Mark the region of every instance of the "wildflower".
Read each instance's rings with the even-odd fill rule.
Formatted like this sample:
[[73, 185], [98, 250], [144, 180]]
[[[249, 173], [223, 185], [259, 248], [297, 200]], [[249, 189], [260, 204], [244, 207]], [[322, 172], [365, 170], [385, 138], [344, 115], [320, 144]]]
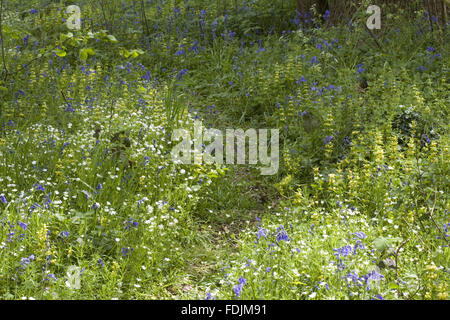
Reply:
[[298, 81], [296, 82], [299, 86], [302, 82], [306, 82], [306, 80], [304, 76], [302, 75]]
[[357, 73], [359, 74], [365, 71], [364, 67], [363, 69], [363, 64], [358, 64], [357, 66], [358, 70], [357, 68]]
[[357, 232], [353, 234], [358, 238], [363, 239], [368, 237], [364, 234], [366, 233], [361, 232]]
[[240, 285], [235, 285], [233, 288], [234, 291], [237, 298], [239, 296], [242, 290], [242, 285], [238, 284]]
[[188, 70], [187, 69], [184, 69], [180, 70], [177, 76], [177, 80], [181, 80], [183, 76], [183, 75], [187, 74]]
[[330, 143], [333, 138], [333, 136], [328, 136], [324, 139], [324, 143], [327, 145]]
[[97, 261], [97, 265], [102, 266], [100, 267], [104, 267], [104, 263], [102, 259], [100, 259]]
[[39, 191], [45, 192], [45, 189], [44, 188], [41, 184], [37, 185], [39, 184], [35, 184], [34, 186], [36, 190], [41, 190]]
[[29, 265], [30, 262], [35, 259], [35, 257], [32, 253], [29, 257], [23, 258], [21, 260], [21, 265], [25, 267], [28, 265]]
[[23, 40], [25, 47], [28, 43], [30, 36], [28, 33], [23, 39]]
[[258, 241], [261, 237], [267, 237], [268, 231], [267, 229], [261, 227], [258, 231], [257, 233], [257, 237]]
[[91, 207], [92, 210], [96, 210], [100, 208], [100, 204], [98, 203], [94, 203]]
[[349, 255], [352, 251], [352, 247], [349, 245], [348, 245], [341, 248], [333, 249], [333, 251], [338, 252], [334, 254], [339, 258], [342, 256], [345, 257]]
[[277, 244], [280, 241], [290, 241], [290, 238], [288, 236], [286, 231], [285, 230], [283, 225], [282, 225], [278, 228], [277, 229]]
[[6, 198], [2, 195], [0, 195], [0, 201], [5, 204], [7, 204], [7, 202]]
[[122, 256], [125, 257], [126, 257], [126, 255], [130, 252], [134, 250], [134, 248], [122, 248]]
[[54, 280], [56, 283], [57, 279], [56, 277], [55, 274], [47, 274], [47, 278], [44, 280], [47, 281]]
[[211, 293], [209, 291], [206, 295], [206, 299], [204, 300], [215, 300], [215, 297], [212, 297]]
[[69, 232], [68, 231], [64, 231], [60, 233], [60, 236], [63, 238], [68, 238], [69, 236]]
[[26, 230], [28, 225], [27, 224], [20, 221], [17, 223], [23, 230]]
[[125, 223], [123, 223], [125, 226], [125, 230], [130, 230], [133, 226], [137, 228], [138, 225], [139, 224], [131, 219], [129, 219], [123, 222]]

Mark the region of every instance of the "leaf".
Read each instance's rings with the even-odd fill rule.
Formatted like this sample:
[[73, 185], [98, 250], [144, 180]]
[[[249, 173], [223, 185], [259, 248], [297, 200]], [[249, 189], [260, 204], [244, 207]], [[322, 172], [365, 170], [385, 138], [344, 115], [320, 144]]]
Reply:
[[65, 57], [67, 53], [65, 53], [67, 52], [61, 49], [56, 49], [52, 51], [58, 56], [61, 57]]
[[118, 42], [118, 41], [114, 35], [107, 35], [108, 40], [110, 40], [112, 42]]
[[145, 94], [146, 90], [144, 87], [140, 86], [137, 88], [137, 90], [138, 92], [143, 94], [144, 92]]
[[88, 56], [87, 52], [83, 49], [81, 49], [80, 52], [80, 59], [83, 60], [87, 60]]
[[94, 50], [91, 48], [84, 48], [80, 50], [80, 56], [81, 60], [86, 60], [90, 54], [91, 56], [95, 54]]
[[398, 285], [394, 283], [390, 283], [389, 287], [392, 289], [396, 289], [400, 287]]
[[390, 243], [389, 239], [382, 237], [380, 237], [374, 240], [374, 244], [377, 250], [379, 251], [383, 251], [390, 247]]
[[121, 49], [119, 53], [126, 58], [127, 58], [131, 55], [129, 51], [125, 49]]

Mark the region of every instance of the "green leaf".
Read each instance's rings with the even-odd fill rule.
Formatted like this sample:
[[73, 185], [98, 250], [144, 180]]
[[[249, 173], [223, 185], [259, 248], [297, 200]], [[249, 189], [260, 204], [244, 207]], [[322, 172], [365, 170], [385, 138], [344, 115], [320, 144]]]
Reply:
[[143, 87], [141, 86], [140, 85], [137, 89], [138, 92], [144, 94], [142, 93], [146, 93], [147, 90]]
[[91, 56], [95, 54], [94, 50], [91, 48], [84, 48], [80, 50], [80, 56], [81, 60], [86, 60], [90, 54]]
[[379, 251], [383, 251], [390, 247], [390, 243], [389, 239], [382, 237], [380, 237], [374, 240], [374, 244], [377, 250]]
[[131, 53], [132, 58], [137, 58], [135, 57], [139, 56], [139, 53], [135, 51], [137, 50], [133, 50]]
[[56, 49], [52, 51], [58, 56], [61, 57], [67, 56], [65, 55], [67, 54], [65, 50], [60, 49]]
[[397, 289], [399, 286], [398, 285], [394, 283], [390, 283], [389, 287], [392, 289]]
[[87, 60], [88, 56], [87, 52], [85, 51], [87, 50], [81, 49], [80, 52], [80, 59], [83, 60]]
[[132, 50], [131, 53], [132, 58], [135, 58], [139, 56], [139, 55], [144, 53], [144, 51], [140, 49], [134, 49], [136, 50]]
[[115, 37], [114, 35], [107, 35], [108, 40], [110, 40], [112, 42], [118, 42], [118, 41]]
[[126, 58], [128, 58], [131, 54], [128, 50], [124, 49], [121, 49], [120, 52], [120, 54]]

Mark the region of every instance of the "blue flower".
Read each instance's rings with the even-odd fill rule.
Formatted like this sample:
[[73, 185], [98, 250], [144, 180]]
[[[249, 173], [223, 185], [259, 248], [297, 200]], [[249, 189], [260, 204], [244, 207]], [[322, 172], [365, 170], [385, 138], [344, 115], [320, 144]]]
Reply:
[[183, 75], [187, 74], [188, 70], [187, 69], [184, 69], [180, 70], [177, 76], [177, 80], [181, 80], [183, 76]]
[[359, 74], [365, 71], [364, 67], [363, 69], [363, 64], [358, 64], [357, 66], [358, 70], [357, 68], [357, 73]]
[[27, 224], [20, 221], [17, 223], [23, 230], [26, 230], [28, 225]]
[[237, 298], [239, 296], [242, 290], [242, 285], [238, 284], [240, 285], [235, 285], [233, 288], [234, 291]]
[[28, 33], [23, 39], [23, 40], [25, 47], [28, 43], [30, 36]]
[[44, 187], [40, 184], [38, 184], [40, 185], [36, 184], [33, 186], [37, 189], [35, 190], [41, 190], [39, 191], [45, 192], [45, 191]]
[[91, 207], [92, 210], [96, 210], [100, 208], [100, 205], [98, 203], [94, 203]]
[[268, 231], [267, 229], [261, 227], [258, 231], [257, 233], [257, 237], [258, 241], [261, 237], [267, 237]]
[[304, 76], [302, 75], [298, 81], [296, 82], [299, 86], [302, 82], [306, 82], [306, 80]]
[[134, 221], [131, 218], [127, 220], [123, 223], [125, 226], [125, 230], [129, 230], [134, 226], [136, 229], [138, 225], [138, 223]]
[[21, 260], [21, 265], [25, 267], [28, 266], [31, 261], [35, 259], [35, 257], [32, 253], [29, 257], [23, 258]]
[[288, 236], [286, 231], [285, 230], [283, 225], [282, 225], [278, 228], [277, 229], [277, 244], [280, 241], [290, 241], [290, 238]]
[[134, 250], [134, 248], [122, 248], [122, 256], [124, 257], [130, 252]]
[[211, 293], [209, 291], [206, 295], [205, 301], [206, 300], [214, 300], [217, 298], [213, 297], [212, 297]]
[[100, 267], [104, 267], [104, 263], [102, 259], [100, 259], [97, 261], [97, 265], [102, 266]]
[[60, 233], [60, 236], [63, 238], [68, 238], [70, 234], [68, 231], [64, 231]]
[[44, 280], [48, 281], [53, 280], [56, 282], [57, 280], [56, 276], [53, 274], [48, 274], [46, 279]]
[[366, 233], [361, 232], [357, 232], [353, 234], [358, 238], [363, 239], [368, 237], [364, 234]]
[[5, 204], [7, 204], [7, 202], [6, 198], [2, 195], [0, 195], [0, 201]]

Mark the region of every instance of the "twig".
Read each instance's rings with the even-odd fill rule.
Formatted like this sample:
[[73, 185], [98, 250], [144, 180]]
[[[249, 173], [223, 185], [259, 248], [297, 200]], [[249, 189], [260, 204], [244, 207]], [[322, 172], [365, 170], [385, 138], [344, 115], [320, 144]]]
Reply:
[[435, 188], [435, 195], [433, 207], [431, 210], [430, 215], [430, 217], [435, 226], [442, 235], [443, 239], [444, 240], [446, 241], [448, 245], [450, 245], [449, 241], [448, 241], [444, 232], [442, 231], [441, 230], [438, 225], [434, 219], [433, 214], [435, 209], [437, 198], [436, 193], [437, 195], [437, 191]]
[[5, 82], [8, 76], [8, 69], [6, 63], [5, 57], [4, 42], [2, 26], [3, 18], [2, 20], [3, 12], [3, 0], [1, 0], [0, 3], [0, 36], [2, 55], [3, 64], [5, 71], [5, 75], [4, 80]]
[[365, 25], [366, 29], [369, 33], [376, 43], [380, 50], [382, 50], [382, 47], [378, 41], [378, 40], [367, 26], [365, 23]]
[[[428, 250], [428, 246], [427, 245], [418, 232], [417, 235], [422, 242], [426, 248], [426, 250]], [[402, 217], [403, 220], [408, 226], [411, 230], [412, 232], [413, 230], [412, 226], [408, 223], [404, 217]]]
[[64, 93], [62, 89], [61, 88], [60, 92], [62, 96], [68, 107], [70, 107], [70, 104], [66, 98]]

